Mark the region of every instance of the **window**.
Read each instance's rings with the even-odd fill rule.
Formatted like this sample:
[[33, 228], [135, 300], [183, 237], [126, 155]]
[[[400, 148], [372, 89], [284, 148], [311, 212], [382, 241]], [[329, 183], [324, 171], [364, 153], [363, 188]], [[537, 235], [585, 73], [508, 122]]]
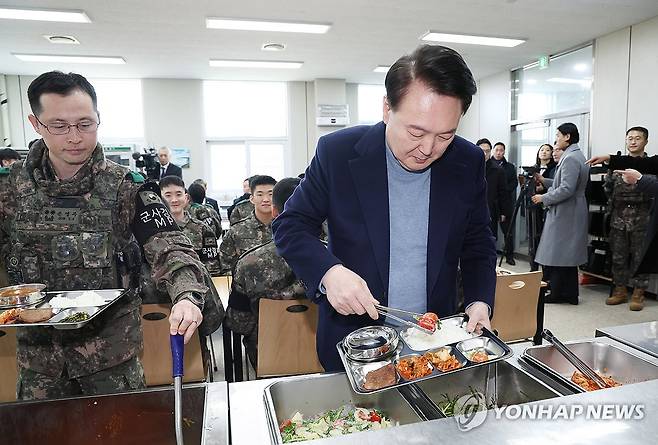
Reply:
[[103, 142], [114, 141], [129, 141], [142, 142], [144, 135], [143, 108], [141, 81], [130, 79], [89, 79], [96, 91], [101, 122], [98, 131], [98, 139]]
[[269, 175], [278, 180], [285, 176], [285, 160], [288, 153], [288, 114], [287, 85], [283, 82], [270, 82], [206, 81], [203, 87], [206, 136], [210, 153], [210, 161], [207, 171], [209, 194], [215, 196], [223, 205], [230, 204], [235, 197], [242, 195], [242, 184], [244, 179], [255, 174]]
[[360, 124], [371, 124], [379, 122], [382, 120], [383, 108], [383, 97], [387, 94], [384, 85], [373, 85], [359, 84], [357, 93], [358, 97], [358, 120]]
[[208, 139], [240, 137], [287, 137], [287, 85], [283, 82], [253, 82], [231, 81], [205, 81], [204, 86], [204, 103], [206, 135]]

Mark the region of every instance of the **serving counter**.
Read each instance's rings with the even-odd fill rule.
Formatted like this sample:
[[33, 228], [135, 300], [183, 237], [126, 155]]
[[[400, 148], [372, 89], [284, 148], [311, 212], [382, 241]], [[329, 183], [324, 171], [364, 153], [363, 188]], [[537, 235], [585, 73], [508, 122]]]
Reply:
[[658, 358], [658, 321], [648, 322], [596, 329], [596, 337], [606, 336], [616, 340], [624, 344], [639, 350], [652, 356]]

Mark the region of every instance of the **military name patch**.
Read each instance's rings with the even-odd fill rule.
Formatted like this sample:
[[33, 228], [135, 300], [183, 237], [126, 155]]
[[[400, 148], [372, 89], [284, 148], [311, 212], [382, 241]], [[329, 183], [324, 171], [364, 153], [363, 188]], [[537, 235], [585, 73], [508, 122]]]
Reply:
[[80, 220], [81, 210], [76, 208], [43, 207], [41, 214], [41, 219], [43, 223], [58, 224], [78, 224]]
[[170, 212], [162, 201], [157, 191], [157, 186], [147, 182], [137, 194], [135, 215], [132, 225], [133, 232], [138, 242], [142, 245], [152, 236], [158, 233], [170, 231], [178, 231], [179, 228]]

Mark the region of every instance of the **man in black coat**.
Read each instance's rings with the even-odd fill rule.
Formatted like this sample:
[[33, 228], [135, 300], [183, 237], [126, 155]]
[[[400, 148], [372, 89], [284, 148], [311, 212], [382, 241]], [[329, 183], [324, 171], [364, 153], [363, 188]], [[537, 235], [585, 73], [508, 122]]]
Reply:
[[158, 151], [158, 157], [160, 164], [160, 173], [159, 180], [166, 176], [176, 176], [182, 179], [182, 171], [181, 167], [175, 165], [170, 163], [170, 156], [171, 154], [169, 148], [163, 145]]
[[[507, 161], [505, 155], [506, 145], [502, 142], [498, 142], [493, 146], [492, 157], [494, 162], [503, 170], [505, 178], [505, 186], [510, 198], [512, 205], [516, 199], [516, 190], [518, 186], [518, 178], [515, 165]], [[514, 231], [512, 227], [509, 238], [505, 240], [505, 244], [504, 248], [507, 264], [511, 265], [515, 265], [515, 261], [513, 257], [514, 249]], [[500, 222], [503, 235], [506, 235], [510, 229], [511, 217]]]
[[498, 221], [503, 222], [507, 220], [511, 217], [512, 209], [512, 204], [510, 196], [507, 191], [504, 171], [496, 165], [495, 161], [491, 158], [492, 148], [490, 141], [485, 138], [478, 140], [477, 144], [484, 152], [486, 164], [487, 199], [490, 212], [491, 222], [491, 229], [494, 236], [497, 240]]

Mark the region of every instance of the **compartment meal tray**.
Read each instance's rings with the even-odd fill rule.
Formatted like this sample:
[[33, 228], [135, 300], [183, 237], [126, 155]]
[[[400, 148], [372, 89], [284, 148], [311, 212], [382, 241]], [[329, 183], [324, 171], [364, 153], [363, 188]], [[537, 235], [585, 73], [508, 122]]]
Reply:
[[[410, 348], [402, 334], [406, 329], [414, 329], [401, 326], [394, 326], [400, 336], [400, 340], [396, 349], [387, 357], [375, 362], [363, 362], [350, 359], [347, 354], [341, 340], [336, 346], [352, 388], [357, 394], [371, 394], [434, 378], [472, 368], [497, 362], [511, 357], [513, 353], [509, 346], [488, 329], [483, 328], [481, 335], [437, 347], [424, 350], [415, 350]], [[405, 357], [425, 354], [426, 352], [437, 351], [444, 348], [449, 348], [451, 353], [462, 366], [458, 368], [444, 372], [433, 366], [431, 373], [423, 377], [407, 380], [402, 377], [397, 370], [397, 362]], [[395, 368], [396, 383], [392, 385], [370, 390], [363, 388], [366, 372], [378, 369], [391, 363]], [[483, 347], [488, 352], [489, 360], [482, 362], [473, 362], [464, 353], [472, 348], [479, 349]], [[442, 324], [451, 324], [461, 326], [465, 320], [464, 313], [440, 319]]]
[[[42, 308], [53, 298], [58, 296], [63, 297], [74, 298], [80, 295], [84, 292], [93, 291], [102, 297], [105, 303], [99, 306], [79, 307], [53, 309], [53, 316], [47, 321], [35, 323], [28, 323], [18, 322], [7, 324], [0, 324], [0, 328], [37, 327], [51, 327], [62, 330], [68, 330], [79, 329], [96, 318], [122, 297], [131, 291], [128, 289], [103, 289], [99, 290], [54, 291], [46, 292], [46, 298], [37, 304], [25, 307], [25, 309], [34, 308]], [[73, 322], [61, 322], [61, 320], [77, 312], [85, 312], [89, 315], [89, 319]]]

